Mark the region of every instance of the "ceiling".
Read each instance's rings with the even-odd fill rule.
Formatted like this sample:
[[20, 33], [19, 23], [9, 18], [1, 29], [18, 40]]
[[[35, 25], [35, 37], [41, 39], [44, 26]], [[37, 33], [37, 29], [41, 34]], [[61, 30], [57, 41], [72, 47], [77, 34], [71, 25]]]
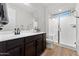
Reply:
[[[74, 3], [34, 3], [36, 4], [32, 4], [37, 6], [46, 7], [48, 9], [49, 13], [55, 14], [58, 13], [68, 10], [74, 10], [76, 6], [76, 4]], [[61, 11], [60, 12], [60, 10], [61, 10]]]
[[[14, 4], [10, 4], [24, 9], [25, 9], [31, 12], [35, 11], [36, 10], [40, 10], [35, 8], [41, 7], [39, 8], [48, 8], [46, 9], [50, 12], [48, 13], [54, 14], [68, 10], [74, 10], [76, 6], [76, 4], [74, 3], [12, 3]], [[61, 9], [61, 11], [58, 10]]]

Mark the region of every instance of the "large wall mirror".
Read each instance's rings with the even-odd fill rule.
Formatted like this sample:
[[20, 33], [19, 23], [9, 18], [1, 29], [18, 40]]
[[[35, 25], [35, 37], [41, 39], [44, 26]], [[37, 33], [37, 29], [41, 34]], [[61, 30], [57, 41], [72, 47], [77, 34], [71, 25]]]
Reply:
[[22, 30], [29, 30], [33, 28], [33, 20], [34, 18], [32, 12], [27, 9], [30, 8], [23, 5], [20, 3], [8, 3], [7, 2], [6, 7], [7, 11], [6, 9], [7, 12], [8, 22], [9, 20], [8, 24], [3, 27], [3, 30], [0, 31], [13, 31], [15, 27], [16, 28], [20, 28]]

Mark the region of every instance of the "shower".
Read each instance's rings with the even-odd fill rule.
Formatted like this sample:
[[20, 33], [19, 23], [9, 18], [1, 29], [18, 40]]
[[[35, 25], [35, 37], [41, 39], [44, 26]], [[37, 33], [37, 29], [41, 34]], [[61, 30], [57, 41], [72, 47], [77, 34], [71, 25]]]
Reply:
[[[65, 46], [75, 47], [76, 48], [77, 32], [77, 26], [76, 28], [77, 23], [77, 19], [75, 18], [79, 18], [77, 15], [76, 17], [76, 10], [67, 10], [65, 11], [60, 13], [54, 14], [52, 14], [50, 18], [50, 23], [52, 20], [52, 22], [50, 25], [49, 23], [49, 28], [50, 26], [49, 31], [56, 35], [54, 37], [53, 39], [54, 41], [61, 45], [67, 45]], [[51, 28], [55, 30], [54, 31], [52, 30], [51, 29]], [[51, 30], [52, 31], [50, 31], [50, 30]]]

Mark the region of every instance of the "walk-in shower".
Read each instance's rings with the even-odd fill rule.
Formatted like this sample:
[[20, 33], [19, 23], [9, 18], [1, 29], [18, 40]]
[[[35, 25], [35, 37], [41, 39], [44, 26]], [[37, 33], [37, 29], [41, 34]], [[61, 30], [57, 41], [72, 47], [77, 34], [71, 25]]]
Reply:
[[70, 46], [71, 47], [75, 47], [76, 48], [77, 34], [77, 19], [78, 17], [76, 15], [76, 11], [74, 10], [67, 10], [65, 11], [60, 13], [54, 14], [52, 14], [49, 20], [49, 34], [53, 34], [53, 41], [58, 43], [62, 45]]

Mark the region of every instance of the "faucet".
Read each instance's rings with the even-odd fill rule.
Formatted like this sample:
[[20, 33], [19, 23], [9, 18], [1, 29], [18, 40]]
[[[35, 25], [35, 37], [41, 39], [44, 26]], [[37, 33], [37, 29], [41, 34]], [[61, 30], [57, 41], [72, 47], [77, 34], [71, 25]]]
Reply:
[[13, 29], [16, 31], [14, 31], [15, 35], [21, 34], [20, 33], [20, 29], [18, 28]]

